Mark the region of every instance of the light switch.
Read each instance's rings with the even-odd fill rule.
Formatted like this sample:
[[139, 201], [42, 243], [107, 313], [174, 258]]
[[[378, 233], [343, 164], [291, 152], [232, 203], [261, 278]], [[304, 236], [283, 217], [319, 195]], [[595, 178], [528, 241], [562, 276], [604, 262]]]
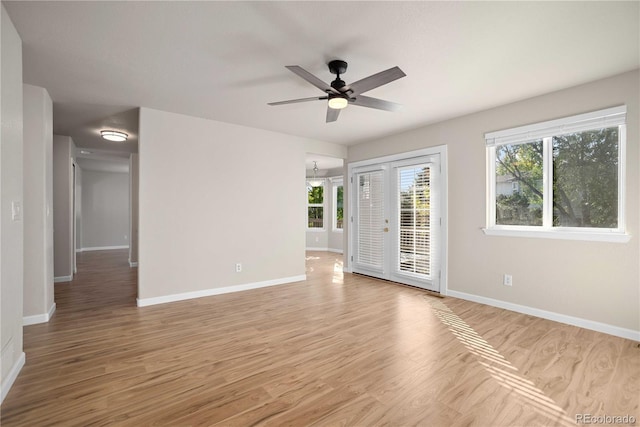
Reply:
[[19, 201], [12, 201], [12, 220], [17, 221], [21, 220], [21, 205]]

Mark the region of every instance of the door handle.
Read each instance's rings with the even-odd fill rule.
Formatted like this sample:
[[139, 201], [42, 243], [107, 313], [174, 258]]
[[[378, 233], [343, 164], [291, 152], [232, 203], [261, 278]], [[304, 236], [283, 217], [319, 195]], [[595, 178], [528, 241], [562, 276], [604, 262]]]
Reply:
[[382, 230], [385, 232], [389, 232], [389, 228], [387, 227], [386, 227]]

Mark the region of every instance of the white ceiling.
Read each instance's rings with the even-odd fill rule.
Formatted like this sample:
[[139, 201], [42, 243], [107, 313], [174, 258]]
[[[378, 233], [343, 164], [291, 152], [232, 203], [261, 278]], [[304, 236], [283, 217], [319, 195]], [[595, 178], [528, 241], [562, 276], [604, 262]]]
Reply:
[[129, 171], [129, 165], [128, 160], [119, 160], [111, 158], [91, 158], [87, 155], [86, 155], [76, 157], [76, 162], [82, 170], [88, 170], [105, 172], [128, 173]]
[[342, 175], [342, 169], [344, 165], [344, 159], [326, 156], [311, 153], [307, 153], [305, 161], [306, 171], [306, 176], [310, 177], [314, 176], [314, 162], [317, 162], [318, 171], [316, 172], [316, 176], [320, 177]]
[[[24, 82], [47, 88], [54, 102], [54, 132], [72, 136], [80, 147], [115, 149], [101, 141], [97, 132], [107, 124], [131, 134], [131, 143], [114, 147], [122, 153], [137, 150], [137, 107], [143, 106], [348, 145], [639, 68], [639, 2], [167, 2], [3, 2], [23, 41]], [[320, 91], [285, 69], [284, 65], [299, 65], [327, 82], [333, 79], [325, 64], [335, 58], [346, 60], [350, 65], [343, 79], [348, 83], [398, 65], [408, 76], [366, 94], [403, 104], [403, 111], [394, 113], [352, 106], [343, 111], [337, 122], [326, 124], [324, 101], [269, 107], [268, 102], [321, 95]]]

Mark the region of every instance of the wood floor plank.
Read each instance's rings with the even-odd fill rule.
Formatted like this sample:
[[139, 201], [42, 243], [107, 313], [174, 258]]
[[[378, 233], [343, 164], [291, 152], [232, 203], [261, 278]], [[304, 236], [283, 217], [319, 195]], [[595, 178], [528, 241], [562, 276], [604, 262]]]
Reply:
[[574, 426], [576, 414], [633, 416], [640, 421], [640, 350], [638, 343], [550, 321], [451, 298], [437, 298], [417, 289], [341, 272], [341, 256], [324, 252], [307, 253], [307, 281], [142, 308], [136, 307], [137, 271], [128, 266], [126, 250], [79, 253], [79, 272], [73, 282], [55, 284], [57, 311], [49, 323], [24, 327], [24, 344], [27, 362], [0, 409], [2, 426], [211, 426], [385, 426]]

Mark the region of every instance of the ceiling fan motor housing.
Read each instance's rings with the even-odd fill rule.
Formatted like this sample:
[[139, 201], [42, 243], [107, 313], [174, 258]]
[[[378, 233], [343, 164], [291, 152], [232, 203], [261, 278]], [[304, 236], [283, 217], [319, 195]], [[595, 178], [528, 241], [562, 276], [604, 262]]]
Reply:
[[331, 87], [339, 91], [340, 91], [340, 89], [344, 87], [346, 84], [344, 81], [338, 78], [335, 79], [335, 80], [331, 82]]
[[337, 74], [338, 76], [341, 74], [345, 73], [347, 69], [347, 62], [340, 60], [333, 60], [328, 63], [329, 69], [332, 74]]

